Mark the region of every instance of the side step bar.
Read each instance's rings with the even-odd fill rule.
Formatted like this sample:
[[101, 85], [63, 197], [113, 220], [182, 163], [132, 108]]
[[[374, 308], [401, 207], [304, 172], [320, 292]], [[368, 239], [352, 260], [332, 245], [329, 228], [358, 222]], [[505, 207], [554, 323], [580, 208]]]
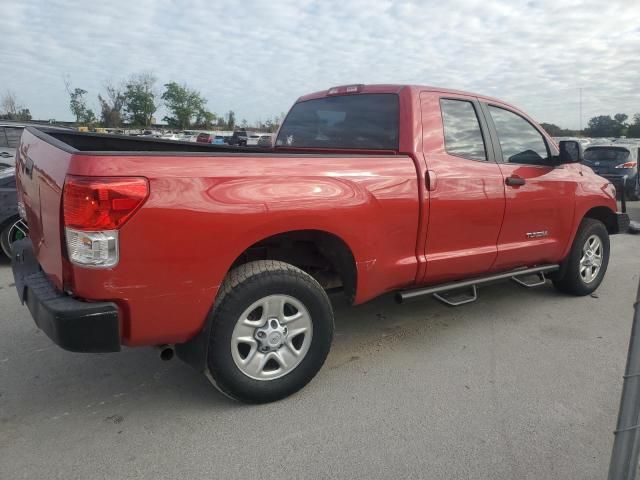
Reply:
[[[469, 303], [477, 299], [476, 288], [479, 285], [506, 279], [513, 279], [526, 286], [530, 286], [541, 285], [545, 273], [551, 272], [559, 269], [559, 265], [555, 264], [534, 267], [530, 268], [513, 270], [506, 272], [460, 281], [456, 281], [433, 286], [397, 292], [395, 296], [396, 302], [402, 303], [406, 300], [420, 296], [440, 293], [463, 288], [472, 287], [473, 294], [469, 300], [461, 302], [444, 302], [450, 305]], [[534, 274], [540, 275], [541, 281], [536, 284], [527, 284], [516, 278]], [[437, 294], [436, 298], [440, 299], [444, 297]]]

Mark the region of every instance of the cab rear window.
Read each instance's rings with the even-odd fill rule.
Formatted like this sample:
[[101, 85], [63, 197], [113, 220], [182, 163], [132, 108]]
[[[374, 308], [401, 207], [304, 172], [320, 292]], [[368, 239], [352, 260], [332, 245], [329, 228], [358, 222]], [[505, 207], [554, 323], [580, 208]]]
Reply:
[[374, 149], [387, 150], [398, 150], [399, 101], [397, 94], [359, 94], [319, 98], [297, 103], [288, 114], [281, 128], [276, 141], [276, 146], [304, 148]]

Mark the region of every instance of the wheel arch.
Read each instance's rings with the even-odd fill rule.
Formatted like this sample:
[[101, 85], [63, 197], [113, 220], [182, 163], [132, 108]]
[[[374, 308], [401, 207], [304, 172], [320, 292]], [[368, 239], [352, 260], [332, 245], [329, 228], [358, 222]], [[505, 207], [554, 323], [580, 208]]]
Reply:
[[335, 234], [324, 230], [308, 229], [297, 229], [274, 234], [255, 241], [238, 254], [225, 275], [225, 279], [231, 270], [245, 263], [255, 260], [279, 260], [295, 266], [308, 273], [327, 289], [341, 286], [348, 301], [353, 303], [357, 287], [357, 270], [355, 256], [352, 249], [345, 240]]
[[[348, 302], [354, 302], [357, 289], [357, 266], [353, 250], [346, 241], [339, 236], [326, 230], [298, 229], [273, 234], [254, 241], [237, 255], [224, 275], [225, 280], [233, 269], [245, 263], [259, 259], [269, 259], [282, 261], [293, 265], [308, 273], [327, 289], [331, 289], [332, 281], [339, 280]], [[200, 332], [187, 342], [174, 345], [177, 356], [200, 372], [207, 373], [206, 359], [212, 314], [208, 314]], [[216, 296], [216, 302], [220, 294], [221, 288]], [[215, 300], [211, 308], [215, 308]]]
[[617, 222], [616, 213], [606, 206], [597, 206], [591, 208], [584, 214], [582, 218], [590, 218], [601, 221], [605, 226], [609, 234], [613, 234], [618, 233], [617, 229], [618, 227]]

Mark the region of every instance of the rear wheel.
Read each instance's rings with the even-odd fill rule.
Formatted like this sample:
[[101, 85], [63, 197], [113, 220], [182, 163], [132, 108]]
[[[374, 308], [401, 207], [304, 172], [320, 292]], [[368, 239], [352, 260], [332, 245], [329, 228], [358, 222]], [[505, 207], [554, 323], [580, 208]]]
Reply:
[[602, 281], [607, 269], [610, 251], [609, 235], [603, 223], [595, 219], [585, 218], [582, 222], [574, 240], [571, 250], [563, 266], [564, 273], [561, 278], [554, 279], [554, 284], [557, 289], [563, 292], [580, 296], [588, 295], [596, 290]]
[[211, 378], [218, 389], [232, 398], [249, 403], [264, 403], [285, 398], [305, 386], [316, 374], [322, 366], [329, 352], [333, 333], [333, 314], [330, 302], [324, 290], [312, 277], [292, 265], [276, 261], [259, 261], [247, 263], [233, 270], [226, 280], [212, 313], [207, 364]]
[[4, 227], [0, 233], [0, 245], [4, 254], [10, 258], [11, 256], [11, 244], [18, 240], [25, 238], [28, 234], [28, 228], [24, 221], [18, 217], [13, 219], [8, 223]]

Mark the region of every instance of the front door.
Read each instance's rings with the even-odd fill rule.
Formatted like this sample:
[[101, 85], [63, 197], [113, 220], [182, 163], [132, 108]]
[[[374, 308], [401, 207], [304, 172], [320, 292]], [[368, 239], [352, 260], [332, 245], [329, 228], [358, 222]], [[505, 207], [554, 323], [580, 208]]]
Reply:
[[476, 98], [464, 95], [446, 95], [436, 92], [421, 92], [421, 106], [423, 129], [423, 151], [428, 172], [429, 206], [428, 228], [425, 248], [426, 264], [425, 283], [434, 283], [487, 273], [497, 257], [497, 242], [503, 218], [505, 205], [503, 177], [491, 147], [489, 133]]
[[506, 206], [504, 221], [498, 241], [498, 254], [493, 270], [506, 270], [520, 266], [559, 262], [571, 235], [575, 205], [575, 171], [569, 166], [554, 166], [551, 158], [557, 154], [557, 150], [529, 120], [505, 106], [494, 104], [483, 104], [482, 108], [491, 131], [505, 186]]

